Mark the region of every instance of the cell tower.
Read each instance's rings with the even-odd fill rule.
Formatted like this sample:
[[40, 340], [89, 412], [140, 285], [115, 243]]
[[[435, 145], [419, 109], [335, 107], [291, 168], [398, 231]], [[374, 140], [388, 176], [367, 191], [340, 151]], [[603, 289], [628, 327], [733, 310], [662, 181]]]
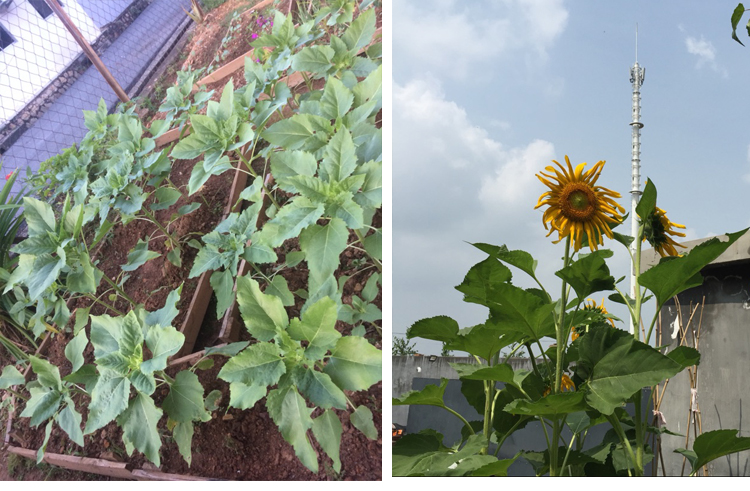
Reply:
[[[630, 124], [632, 131], [632, 154], [631, 161], [632, 169], [631, 198], [631, 235], [637, 238], [638, 230], [638, 223], [636, 209], [639, 199], [642, 193], [640, 189], [640, 133], [641, 129], [644, 125], [640, 120], [640, 111], [641, 107], [640, 94], [640, 89], [643, 84], [645, 77], [645, 67], [639, 66], [637, 59], [637, 43], [638, 29], [636, 24], [636, 49], [635, 62], [634, 66], [630, 68], [630, 80], [633, 89], [632, 98], [632, 121]], [[631, 297], [635, 299], [635, 263], [631, 264]], [[634, 260], [636, 255], [636, 242], [631, 243], [631, 253]], [[630, 324], [630, 333], [634, 333], [634, 325], [631, 317]]]

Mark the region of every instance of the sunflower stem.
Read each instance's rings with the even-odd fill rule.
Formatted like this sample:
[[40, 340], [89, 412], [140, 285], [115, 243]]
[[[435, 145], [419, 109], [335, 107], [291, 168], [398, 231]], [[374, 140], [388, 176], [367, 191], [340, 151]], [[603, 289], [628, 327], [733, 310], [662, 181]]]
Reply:
[[[556, 329], [556, 366], [555, 375], [554, 394], [560, 393], [563, 365], [563, 358], [564, 346], [567, 335], [564, 325], [568, 291], [567, 284], [563, 279], [561, 290], [561, 301], [559, 317]], [[558, 443], [562, 428], [559, 419], [555, 418], [553, 422], [553, 430], [552, 445], [549, 449], [550, 453], [550, 476], [554, 476], [558, 475]], [[565, 253], [564, 260], [563, 269], [569, 265], [570, 257], [571, 240], [569, 235], [566, 239]]]

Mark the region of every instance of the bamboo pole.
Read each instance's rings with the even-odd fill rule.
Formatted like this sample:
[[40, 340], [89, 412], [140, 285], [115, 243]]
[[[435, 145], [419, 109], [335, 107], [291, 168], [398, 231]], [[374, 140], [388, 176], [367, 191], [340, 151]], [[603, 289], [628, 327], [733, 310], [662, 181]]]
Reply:
[[92, 63], [102, 75], [105, 80], [124, 104], [131, 100], [116, 80], [112, 75], [91, 46], [56, 0], [44, 0], [58, 17], [82, 49]]

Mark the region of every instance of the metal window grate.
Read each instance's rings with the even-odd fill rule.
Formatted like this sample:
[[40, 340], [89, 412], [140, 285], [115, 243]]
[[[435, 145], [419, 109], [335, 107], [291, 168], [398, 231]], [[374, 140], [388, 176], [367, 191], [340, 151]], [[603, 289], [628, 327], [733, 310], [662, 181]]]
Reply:
[[[8, 47], [0, 51], [0, 179], [18, 168], [25, 177], [27, 168], [36, 171], [41, 163], [82, 139], [86, 132], [83, 116], [83, 110], [95, 110], [100, 99], [104, 99], [111, 110], [119, 100], [104, 79], [88, 60], [79, 46], [54, 13], [45, 16], [46, 0], [14, 0], [4, 9], [0, 9], [0, 25], [6, 29], [0, 35], [4, 46], [7, 37]], [[59, 3], [86, 40], [90, 43], [119, 84], [126, 92], [137, 82], [168, 40], [185, 25], [186, 15], [182, 8], [189, 10], [190, 0], [66, 0]], [[17, 179], [13, 192], [18, 192], [23, 185], [22, 179]]]

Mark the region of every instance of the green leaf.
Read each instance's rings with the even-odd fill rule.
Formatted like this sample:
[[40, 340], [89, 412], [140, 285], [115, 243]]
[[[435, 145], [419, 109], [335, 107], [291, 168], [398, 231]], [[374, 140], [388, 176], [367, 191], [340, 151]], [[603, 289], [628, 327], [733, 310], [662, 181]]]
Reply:
[[146, 374], [150, 374], [156, 371], [165, 369], [167, 365], [167, 361], [169, 357], [175, 354], [181, 349], [185, 339], [184, 335], [171, 326], [164, 327], [158, 326], [150, 326], [146, 332], [145, 342], [152, 354], [152, 358], [141, 363], [140, 370]]
[[[596, 364], [593, 369], [593, 373], [588, 382], [588, 391], [586, 398], [589, 405], [606, 415], [612, 414], [614, 410], [625, 402], [635, 393], [644, 387], [658, 384], [666, 378], [670, 378], [680, 372], [684, 368], [677, 363], [646, 344], [636, 341], [630, 336], [622, 336], [614, 342], [607, 352]], [[584, 339], [592, 333], [588, 332]]]
[[260, 341], [270, 341], [280, 331], [286, 329], [289, 323], [288, 316], [280, 299], [272, 295], [267, 295], [261, 292], [258, 283], [250, 277], [237, 277], [237, 299], [244, 322], [250, 334]]
[[470, 475], [474, 477], [507, 477], [509, 468], [517, 459], [521, 455], [520, 452], [510, 459], [504, 459], [493, 462], [490, 463], [473, 471]]
[[136, 245], [128, 254], [128, 260], [126, 264], [121, 267], [122, 270], [127, 272], [134, 271], [149, 260], [159, 257], [161, 254], [157, 252], [148, 250], [148, 246], [149, 242], [139, 239]]
[[[328, 119], [335, 120], [342, 118], [350, 109], [352, 105], [354, 97], [353, 93], [338, 79], [332, 77], [326, 82], [320, 102], [320, 108], [323, 116]], [[332, 144], [338, 134], [347, 134], [351, 147], [351, 153], [354, 157], [354, 147], [351, 141], [351, 135], [346, 128], [342, 127], [340, 131], [336, 133], [329, 143], [327, 148], [333, 144], [336, 147], [341, 147], [342, 143]], [[344, 142], [347, 140], [347, 135], [342, 135]], [[340, 148], [331, 152], [340, 153]], [[347, 154], [349, 151], [348, 144], [346, 144]], [[338, 178], [334, 180], [340, 181], [343, 178]]]
[[296, 454], [302, 463], [314, 473], [318, 473], [318, 465], [317, 456], [307, 436], [307, 432], [312, 426], [313, 422], [310, 416], [314, 408], [307, 408], [305, 401], [292, 386], [281, 389], [274, 389], [268, 393], [266, 406], [269, 414], [278, 427], [284, 439], [294, 447]]
[[494, 284], [509, 282], [512, 277], [511, 271], [498, 260], [495, 258], [491, 257], [473, 266], [469, 271], [461, 284], [455, 287], [455, 289], [465, 294], [464, 301], [478, 303], [483, 305], [487, 305], [495, 295], [494, 290]]
[[56, 233], [56, 224], [53, 210], [49, 204], [30, 197], [23, 197], [24, 217], [27, 223], [29, 237], [44, 236], [48, 233]]
[[[696, 457], [695, 460], [691, 461], [693, 473], [708, 463], [722, 456], [750, 449], [750, 437], [738, 437], [738, 430], [728, 429], [726, 430], [716, 430], [706, 432], [696, 438], [693, 444], [693, 451]], [[685, 453], [684, 450], [679, 453]]]
[[686, 346], [680, 346], [666, 353], [666, 356], [674, 361], [684, 369], [685, 368], [699, 364], [701, 355], [699, 351], [693, 348]]
[[51, 433], [53, 426], [53, 422], [51, 419], [46, 426], [45, 431], [45, 436], [43, 442], [41, 446], [38, 450], [36, 456], [36, 462], [38, 466], [42, 462], [43, 458]]
[[83, 433], [81, 429], [82, 417], [75, 409], [74, 403], [71, 398], [66, 396], [64, 399], [66, 404], [57, 416], [56, 420], [58, 424], [68, 435], [73, 442], [82, 447], [84, 446], [84, 442]]
[[421, 391], [416, 390], [410, 391], [397, 398], [392, 398], [392, 406], [403, 405], [429, 405], [443, 408], [447, 407], [444, 402], [444, 394], [448, 384], [448, 379], [441, 377], [441, 384], [438, 386], [431, 384], [426, 385]]
[[460, 363], [450, 363], [450, 365], [457, 373], [460, 379], [473, 380], [481, 380], [498, 381], [511, 385], [518, 386], [515, 381], [513, 368], [507, 363], [498, 364], [491, 367], [480, 365]]
[[347, 405], [347, 399], [343, 392], [332, 381], [329, 376], [323, 373], [316, 371], [311, 368], [305, 369], [304, 376], [298, 381], [298, 387], [300, 392], [315, 405], [324, 409], [328, 409], [334, 407], [340, 409], [346, 409]]
[[744, 14], [745, 9], [742, 3], [739, 3], [733, 12], [731, 17], [732, 33], [732, 38], [739, 43], [744, 46], [744, 45], [739, 39], [736, 34], [736, 29], [740, 20]]
[[171, 419], [180, 423], [188, 423], [192, 421], [197, 421], [204, 420], [210, 417], [205, 408], [203, 396], [204, 390], [196, 374], [188, 370], [183, 370], [176, 375], [174, 383], [171, 384], [169, 393], [162, 404], [164, 410]]
[[214, 271], [210, 277], [210, 283], [215, 293], [217, 300], [217, 309], [216, 311], [217, 319], [222, 319], [226, 311], [232, 304], [234, 300], [234, 279], [230, 270], [224, 270], [222, 271]]
[[537, 262], [530, 254], [525, 251], [519, 250], [513, 251], [509, 251], [506, 245], [498, 246], [482, 243], [472, 243], [471, 245], [508, 264], [512, 265], [526, 273], [533, 278], [535, 278], [535, 270], [537, 266]]
[[192, 440], [194, 433], [194, 426], [192, 422], [185, 423], [177, 423], [173, 430], [173, 437], [178, 446], [178, 449], [180, 453], [189, 466], [191, 465], [192, 457]]
[[322, 414], [313, 420], [312, 430], [316, 439], [325, 452], [332, 459], [334, 471], [338, 473], [341, 471], [341, 465], [339, 452], [342, 433], [342, 426], [340, 421], [335, 412], [329, 409], [324, 411]]
[[310, 291], [317, 290], [339, 267], [339, 258], [342, 252], [346, 249], [349, 232], [345, 223], [341, 219], [333, 218], [324, 226], [314, 224], [303, 230], [299, 237], [300, 248], [305, 254], [310, 273], [309, 282]]
[[69, 342], [65, 348], [65, 355], [72, 365], [71, 373], [75, 373], [84, 363], [83, 352], [88, 343], [88, 339], [85, 330], [80, 330], [76, 336]]
[[322, 217], [325, 208], [323, 203], [314, 203], [309, 198], [302, 196], [298, 196], [289, 203], [285, 204], [276, 214], [272, 220], [265, 224], [259, 235], [259, 240], [264, 243], [272, 247], [278, 247], [286, 240], [290, 238], [299, 236], [301, 231], [310, 225], [315, 223]]
[[213, 347], [209, 347], [205, 349], [205, 356], [214, 355], [230, 356], [234, 356], [248, 346], [249, 342], [247, 340], [242, 342], [237, 342], [228, 344], [223, 346]]
[[327, 72], [332, 65], [331, 61], [335, 53], [331, 47], [326, 45], [317, 45], [319, 46], [305, 47], [292, 57], [292, 69], [296, 71], [305, 72], [311, 72], [317, 74], [322, 74]]
[[103, 427], [120, 415], [128, 406], [128, 399], [130, 391], [130, 383], [126, 377], [108, 369], [101, 369], [99, 377], [91, 393], [91, 402], [89, 405], [89, 415], [86, 423], [85, 434], [90, 434]]
[[14, 385], [21, 385], [25, 383], [25, 379], [21, 373], [12, 365], [8, 365], [3, 368], [2, 373], [0, 377], [0, 389], [6, 389]]
[[685, 256], [663, 260], [655, 266], [642, 273], [639, 279], [641, 285], [652, 291], [657, 301], [657, 310], [661, 308], [666, 302], [679, 293], [689, 288], [702, 284], [703, 279], [699, 272], [707, 265], [722, 254], [726, 249], [746, 233], [747, 229], [728, 235], [728, 241], [722, 242], [717, 236], [695, 247]]
[[276, 384], [281, 376], [287, 371], [279, 347], [272, 343], [262, 342], [250, 346], [239, 354], [233, 357], [224, 365], [219, 373], [218, 377], [228, 382], [240, 382], [250, 385], [263, 385], [268, 386]]
[[337, 305], [333, 299], [325, 297], [309, 307], [302, 315], [301, 319], [292, 319], [288, 330], [289, 336], [298, 341], [307, 341], [306, 355], [309, 359], [316, 360], [322, 359], [326, 352], [334, 347], [341, 335], [335, 328], [337, 317]]
[[171, 326], [172, 322], [179, 312], [177, 305], [179, 303], [182, 289], [182, 283], [178, 287], [170, 292], [165, 302], [164, 307], [156, 311], [148, 312], [145, 319], [145, 325], [148, 326], [158, 325], [164, 327]]
[[429, 339], [446, 343], [451, 342], [457, 338], [459, 330], [459, 326], [457, 322], [451, 318], [446, 316], [438, 316], [420, 320], [407, 329], [407, 338], [412, 339], [418, 337], [425, 339]]
[[170, 207], [176, 203], [183, 194], [178, 190], [170, 187], [161, 187], [156, 190], [154, 194], [156, 198], [157, 202], [152, 204], [150, 207], [154, 211], [166, 209]]
[[33, 273], [31, 277], [27, 279], [26, 283], [30, 299], [32, 301], [38, 300], [45, 290], [51, 286], [58, 278], [60, 271], [66, 264], [66, 260], [63, 248], [57, 247], [58, 256], [55, 257], [49, 254], [44, 254], [37, 256], [34, 260], [32, 269]]
[[611, 275], [606, 263], [605, 259], [613, 256], [613, 251], [602, 249], [586, 255], [571, 264], [567, 267], [560, 270], [554, 274], [568, 283], [575, 291], [580, 301], [582, 301], [595, 292], [615, 290], [615, 280]]
[[262, 137], [273, 145], [279, 146], [287, 150], [297, 150], [302, 148], [310, 137], [314, 136], [315, 130], [311, 122], [309, 115], [297, 114], [289, 118], [277, 122], [262, 132]]
[[586, 410], [587, 406], [584, 400], [585, 395], [584, 392], [562, 392], [564, 393], [552, 394], [535, 401], [530, 401], [523, 399], [518, 399], [505, 406], [504, 411], [513, 414], [532, 416], [542, 416], [551, 418], [555, 418], [561, 415]]
[[97, 288], [97, 282], [95, 276], [95, 270], [88, 253], [83, 253], [78, 256], [77, 267], [69, 272], [66, 279], [66, 286], [69, 291], [77, 293], [95, 293]]
[[62, 382], [58, 368], [45, 360], [32, 355], [30, 355], [29, 359], [32, 369], [37, 376], [40, 384], [44, 387], [60, 391], [62, 391]]
[[636, 208], [636, 212], [641, 222], [644, 222], [655, 209], [657, 201], [657, 189], [650, 179], [647, 179], [644, 190], [639, 200]]
[[341, 337], [332, 352], [328, 363], [325, 367], [324, 372], [329, 375], [336, 385], [345, 390], [355, 391], [367, 389], [382, 379], [382, 353], [365, 339], [358, 337]]
[[506, 332], [491, 319], [484, 323], [460, 330], [454, 340], [446, 343], [446, 348], [450, 350], [461, 351], [465, 351], [473, 355], [489, 360], [504, 347], [516, 342], [522, 342], [525, 337], [524, 333], [512, 332]]
[[161, 446], [161, 441], [157, 427], [157, 424], [163, 413], [161, 409], [157, 408], [151, 398], [141, 393], [137, 393], [136, 397], [131, 400], [126, 410], [117, 419], [117, 423], [123, 430], [123, 440], [129, 455], [132, 455], [133, 448], [137, 449], [145, 455], [155, 466], [160, 466], [159, 450]]
[[268, 388], [267, 385], [261, 384], [247, 384], [240, 382], [232, 382], [230, 385], [230, 399], [229, 406], [241, 409], [250, 409], [261, 399], [266, 396]]
[[378, 436], [378, 433], [373, 422], [373, 416], [371, 411], [367, 406], [359, 405], [351, 415], [350, 420], [353, 426], [358, 429], [371, 440], [376, 440]]
[[490, 308], [493, 322], [502, 328], [504, 332], [513, 332], [524, 335], [527, 340], [534, 341], [546, 336], [554, 336], [555, 328], [552, 316], [553, 304], [537, 295], [532, 291], [523, 290], [508, 283], [501, 283], [494, 286], [496, 303]]
[[351, 52], [367, 46], [370, 42], [376, 30], [375, 13], [372, 8], [361, 13], [351, 24], [341, 38]]
[[33, 428], [37, 426], [53, 416], [57, 411], [62, 400], [62, 394], [58, 391], [45, 388], [35, 387], [31, 387], [29, 391], [31, 395], [30, 399], [26, 402], [26, 406], [20, 416], [23, 417], [31, 417], [30, 424]]
[[276, 296], [282, 300], [282, 304], [286, 307], [294, 306], [294, 296], [289, 289], [287, 281], [283, 276], [276, 275], [266, 287], [265, 293]]

